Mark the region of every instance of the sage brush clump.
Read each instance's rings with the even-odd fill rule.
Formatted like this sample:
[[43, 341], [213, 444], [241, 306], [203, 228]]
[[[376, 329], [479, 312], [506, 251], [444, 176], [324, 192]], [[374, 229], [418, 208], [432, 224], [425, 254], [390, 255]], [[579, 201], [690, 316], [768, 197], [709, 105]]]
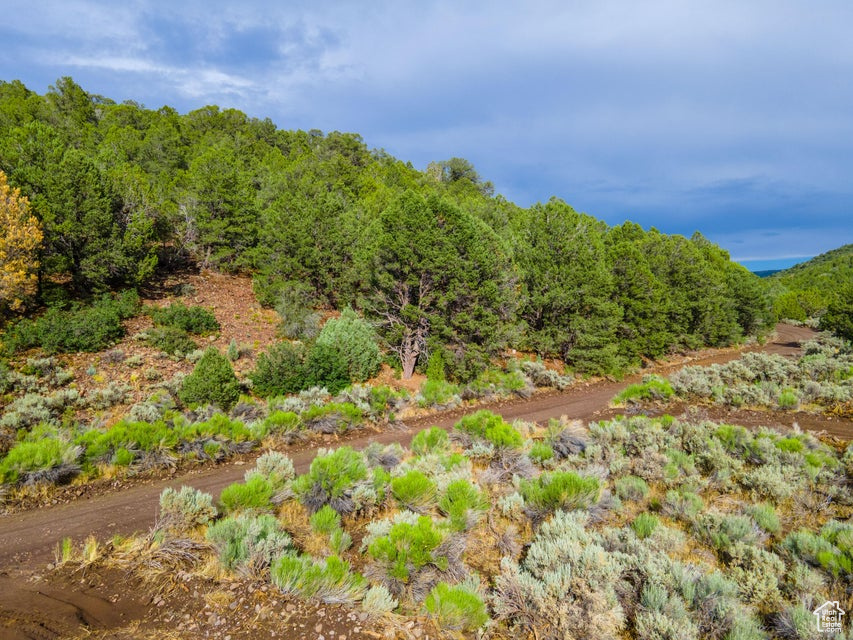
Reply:
[[312, 462], [308, 473], [298, 477], [293, 484], [293, 489], [300, 500], [312, 513], [327, 505], [341, 514], [351, 513], [356, 506], [352, 496], [356, 484], [366, 479], [369, 473], [363, 455], [349, 447], [342, 447], [336, 450], [326, 453], [321, 450]]
[[272, 561], [284, 553], [292, 551], [290, 536], [281, 529], [276, 518], [270, 515], [264, 514], [259, 516], [247, 515], [230, 516], [210, 525], [207, 531], [207, 539], [215, 545], [220, 555], [220, 562], [229, 570], [240, 568], [254, 573], [258, 573], [269, 567]]
[[159, 502], [160, 506], [159, 525], [166, 528], [171, 528], [181, 531], [191, 530], [197, 527], [205, 525], [218, 515], [211, 495], [183, 485], [180, 490], [169, 488], [164, 489], [160, 496]]

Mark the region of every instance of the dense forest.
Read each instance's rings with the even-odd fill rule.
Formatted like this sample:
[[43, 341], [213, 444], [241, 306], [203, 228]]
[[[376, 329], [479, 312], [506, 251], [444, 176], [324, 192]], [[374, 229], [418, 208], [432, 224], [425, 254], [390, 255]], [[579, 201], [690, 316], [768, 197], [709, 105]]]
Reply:
[[[142, 286], [159, 272], [189, 263], [217, 271], [253, 274], [255, 290], [263, 304], [357, 310], [374, 325], [405, 375], [425, 366], [431, 354], [440, 354], [450, 376], [462, 380], [475, 376], [493, 356], [510, 347], [561, 359], [581, 373], [613, 373], [679, 348], [728, 344], [765, 327], [771, 316], [760, 280], [697, 232], [690, 239], [629, 223], [611, 227], [555, 198], [523, 209], [497, 194], [468, 161], [458, 158], [433, 163], [423, 172], [381, 150], [371, 150], [356, 133], [285, 130], [236, 110], [207, 106], [183, 115], [168, 106], [152, 110], [131, 101], [120, 103], [88, 93], [70, 78], [62, 78], [42, 97], [18, 81], [0, 82], [0, 168], [7, 178], [3, 202], [23, 204], [8, 222], [8, 245], [18, 236], [37, 240], [3, 252], [4, 285], [0, 289], [0, 310], [9, 328], [25, 312], [77, 303], [99, 294]], [[14, 235], [11, 228], [28, 225], [31, 232]]]
[[773, 310], [776, 317], [804, 322], [810, 319], [820, 318], [820, 328], [829, 329], [848, 339], [853, 339], [853, 326], [850, 319], [853, 308], [853, 244], [848, 244], [820, 255], [808, 261], [775, 273], [766, 280], [769, 294], [773, 302]]

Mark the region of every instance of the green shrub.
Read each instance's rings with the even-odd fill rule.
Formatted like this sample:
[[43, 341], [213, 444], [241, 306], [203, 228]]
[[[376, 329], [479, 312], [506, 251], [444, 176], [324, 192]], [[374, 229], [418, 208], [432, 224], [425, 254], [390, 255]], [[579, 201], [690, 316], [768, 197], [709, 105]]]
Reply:
[[431, 590], [424, 603], [424, 608], [433, 617], [441, 628], [459, 631], [472, 632], [485, 625], [489, 619], [484, 602], [477, 594], [470, 591], [461, 586], [451, 586], [444, 582], [440, 582]]
[[486, 410], [481, 410], [462, 418], [453, 426], [457, 430], [475, 437], [485, 439], [497, 447], [506, 448], [520, 448], [523, 442], [523, 438], [519, 432], [503, 420], [501, 416]]
[[334, 451], [327, 453], [319, 452], [312, 462], [308, 473], [298, 477], [293, 483], [293, 489], [300, 500], [311, 512], [315, 512], [327, 504], [340, 514], [350, 513], [355, 507], [351, 494], [355, 484], [367, 478], [368, 472], [363, 455], [349, 447], [342, 447]]
[[240, 394], [240, 386], [230, 362], [214, 347], [210, 347], [195, 367], [192, 373], [184, 379], [179, 396], [182, 402], [186, 404], [213, 404], [227, 411], [236, 403]]
[[321, 509], [314, 513], [310, 518], [310, 523], [311, 527], [314, 532], [329, 535], [335, 530], [340, 528], [341, 524], [341, 516], [333, 509], [329, 505], [324, 505]]
[[758, 525], [765, 531], [772, 534], [777, 534], [781, 529], [779, 518], [773, 506], [767, 503], [759, 503], [751, 506], [747, 509], [748, 513]]
[[807, 471], [815, 474], [823, 468], [835, 469], [840, 464], [831, 452], [824, 449], [816, 449], [814, 450], [809, 450], [803, 453], [803, 459], [807, 466]]
[[832, 300], [828, 303], [826, 311], [821, 317], [819, 327], [823, 331], [830, 331], [839, 337], [849, 341], [853, 341], [853, 286], [848, 277], [847, 282], [840, 283]]
[[[314, 304], [313, 296], [314, 292], [311, 286], [301, 282], [289, 281], [282, 285], [275, 300], [268, 299], [264, 304], [274, 304], [276, 311], [282, 320], [278, 330], [284, 337], [292, 340], [311, 341], [316, 337], [319, 331], [320, 315], [312, 308]], [[262, 300], [265, 296], [258, 289], [259, 280], [255, 279], [255, 288]]]
[[395, 581], [407, 583], [414, 573], [428, 565], [434, 565], [442, 570], [447, 568], [448, 561], [447, 557], [434, 555], [435, 550], [445, 537], [435, 526], [431, 518], [427, 516], [420, 516], [415, 524], [400, 522], [393, 525], [386, 536], [378, 537], [369, 544], [368, 553], [384, 567], [388, 577]]
[[734, 425], [720, 424], [715, 431], [714, 435], [721, 443], [728, 453], [739, 455], [748, 452], [753, 439], [751, 435], [744, 427]]
[[352, 546], [352, 539], [350, 535], [340, 527], [331, 532], [329, 539], [329, 546], [335, 554], [341, 554]]
[[796, 409], [799, 405], [800, 400], [795, 390], [791, 389], [785, 389], [780, 394], [777, 401], [780, 409]]
[[308, 429], [324, 433], [342, 433], [362, 423], [364, 418], [362, 410], [351, 403], [329, 403], [321, 406], [313, 405], [301, 413], [301, 418]]
[[473, 381], [466, 386], [467, 392], [476, 396], [480, 396], [497, 393], [505, 394], [520, 391], [526, 388], [528, 383], [521, 371], [515, 370], [506, 372], [496, 368], [490, 367], [485, 370]]
[[188, 441], [216, 438], [237, 442], [243, 442], [252, 439], [252, 432], [244, 423], [238, 420], [232, 420], [225, 415], [218, 412], [205, 421], [186, 424], [175, 427], [179, 437]]
[[617, 404], [625, 404], [629, 402], [633, 402], [645, 400], [667, 400], [674, 394], [674, 390], [668, 381], [656, 375], [646, 375], [642, 383], [630, 385], [616, 396], [613, 401]]
[[614, 484], [616, 492], [620, 499], [625, 500], [639, 501], [645, 498], [649, 492], [649, 487], [645, 480], [637, 476], [630, 475], [617, 479]]
[[724, 553], [729, 553], [734, 544], [742, 542], [749, 543], [754, 542], [755, 536], [751, 519], [745, 516], [710, 513], [706, 513], [699, 516], [694, 527], [698, 538], [711, 546], [718, 551]]
[[260, 396], [284, 395], [297, 392], [307, 387], [306, 375], [304, 363], [304, 349], [301, 344], [293, 344], [282, 342], [271, 346], [267, 352], [259, 355], [255, 369], [250, 375], [253, 385], [252, 390]]
[[373, 327], [348, 306], [343, 311], [340, 317], [328, 320], [317, 338], [317, 343], [331, 347], [339, 351], [347, 365], [350, 380], [358, 381], [366, 381], [378, 373], [382, 359]]
[[632, 521], [631, 526], [638, 538], [644, 539], [650, 536], [659, 525], [659, 520], [655, 515], [645, 512], [640, 514]]
[[269, 510], [272, 506], [273, 487], [265, 477], [258, 475], [253, 475], [244, 483], [233, 483], [221, 491], [220, 501], [226, 513], [230, 513], [238, 511], [259, 510]]
[[191, 339], [187, 332], [179, 328], [166, 326], [167, 327], [155, 327], [145, 332], [144, 337], [145, 343], [153, 348], [157, 349], [171, 355], [186, 355], [198, 349], [198, 345]]
[[675, 517], [689, 520], [696, 516], [704, 507], [704, 502], [698, 494], [685, 489], [667, 490], [663, 504], [663, 509], [666, 514]]
[[323, 561], [316, 561], [306, 556], [285, 555], [278, 559], [271, 568], [271, 580], [284, 594], [290, 594], [327, 603], [344, 603], [357, 601], [363, 594], [367, 585], [365, 580], [360, 574], [352, 572], [349, 563], [334, 555], [330, 556]]
[[160, 496], [159, 503], [160, 507], [159, 522], [160, 526], [185, 531], [204, 525], [217, 516], [217, 511], [213, 504], [213, 499], [211, 495], [183, 485], [179, 491], [169, 488], [164, 489]]
[[329, 506], [325, 505], [310, 517], [310, 524], [313, 531], [320, 534], [328, 536], [330, 545], [335, 553], [340, 553], [349, 548], [352, 542], [350, 535], [341, 529], [341, 516]]
[[435, 483], [419, 470], [411, 470], [406, 475], [392, 479], [391, 484], [392, 495], [402, 506], [414, 511], [420, 511], [435, 501], [436, 489]]
[[40, 346], [46, 353], [94, 352], [103, 350], [122, 337], [125, 332], [120, 321], [136, 313], [138, 306], [138, 295], [134, 291], [122, 293], [117, 299], [105, 294], [90, 306], [78, 306], [65, 310], [55, 307], [49, 308], [45, 314], [33, 320], [22, 320], [12, 327], [4, 337], [4, 344], [11, 352], [17, 352]]
[[697, 473], [693, 456], [679, 449], [668, 449], [665, 454], [669, 461], [664, 465], [663, 470], [664, 479], [671, 484], [676, 481], [685, 476], [691, 476]]
[[131, 465], [135, 458], [135, 454], [125, 448], [121, 447], [116, 449], [110, 462], [115, 466], [126, 467]]
[[305, 382], [307, 386], [325, 387], [331, 394], [335, 394], [351, 384], [348, 365], [342, 353], [336, 348], [328, 345], [315, 343], [309, 350], [305, 362]]
[[835, 576], [853, 574], [853, 525], [831, 520], [821, 529], [819, 536], [806, 530], [802, 530], [789, 534], [783, 542], [782, 547], [797, 557], [814, 566], [820, 566]]
[[446, 363], [443, 354], [441, 350], [436, 350], [430, 353], [427, 363], [425, 374], [428, 380], [435, 381], [437, 382], [446, 380]]
[[437, 453], [449, 450], [450, 446], [449, 436], [445, 430], [436, 426], [430, 428], [419, 432], [413, 437], [411, 444], [411, 448], [413, 452], [419, 455], [425, 455], [429, 453]]
[[259, 516], [245, 515], [225, 518], [210, 525], [207, 530], [207, 539], [213, 543], [219, 551], [220, 561], [227, 569], [232, 570], [238, 567], [247, 567], [257, 572], [269, 566], [274, 559], [292, 550], [290, 535], [280, 529], [277, 519], [273, 516], [264, 514]]
[[487, 508], [487, 502], [481, 493], [469, 480], [460, 479], [449, 483], [439, 503], [440, 511], [449, 518], [451, 528], [457, 531], [463, 531], [469, 528], [473, 516]]
[[584, 509], [597, 502], [600, 491], [600, 483], [597, 478], [580, 476], [572, 472], [553, 472], [543, 474], [535, 480], [522, 480], [519, 489], [527, 504], [544, 511]]
[[173, 449], [177, 445], [179, 438], [177, 433], [161, 420], [153, 423], [137, 421], [124, 420], [117, 423], [104, 432], [94, 429], [85, 432], [76, 438], [75, 443], [85, 448], [85, 456], [88, 461], [93, 462], [111, 460], [118, 449], [125, 449], [131, 452], [148, 452]]
[[418, 397], [418, 404], [422, 407], [432, 407], [456, 404], [460, 401], [458, 394], [460, 390], [458, 386], [444, 380], [427, 379], [422, 385]]
[[21, 476], [25, 476], [28, 481], [43, 474], [45, 480], [55, 482], [68, 479], [64, 473], [61, 477], [52, 477], [49, 473], [39, 474], [39, 472], [47, 472], [65, 466], [76, 465], [80, 453], [79, 449], [60, 439], [48, 437], [32, 442], [22, 442], [15, 445], [7, 454], [0, 464], [0, 482], [13, 484], [21, 480]]
[[817, 559], [823, 567], [835, 576], [842, 575], [853, 576], [853, 523], [847, 522], [842, 523], [835, 520], [831, 520], [825, 524], [820, 533], [821, 537], [833, 545], [834, 549], [829, 553], [818, 554]]
[[265, 433], [280, 434], [287, 434], [298, 430], [301, 424], [301, 419], [296, 413], [289, 411], [273, 411], [262, 422], [262, 429]]
[[793, 452], [795, 453], [802, 452], [804, 448], [804, 444], [799, 438], [793, 437], [787, 437], [785, 438], [781, 438], [775, 441], [774, 445], [779, 449], [786, 452]]
[[198, 306], [187, 307], [179, 302], [175, 302], [164, 308], [153, 307], [149, 308], [149, 312], [155, 324], [162, 326], [174, 327], [195, 335], [206, 335], [219, 331], [220, 326], [213, 313], [202, 307]]
[[551, 446], [544, 442], [540, 441], [537, 441], [532, 444], [529, 452], [529, 456], [532, 461], [540, 465], [547, 460], [550, 460], [554, 458], [554, 451]]

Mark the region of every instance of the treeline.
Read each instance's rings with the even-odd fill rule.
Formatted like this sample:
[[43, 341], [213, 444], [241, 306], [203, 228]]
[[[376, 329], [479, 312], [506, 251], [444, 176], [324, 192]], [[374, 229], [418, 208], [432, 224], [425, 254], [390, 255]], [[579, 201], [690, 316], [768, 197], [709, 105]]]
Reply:
[[729, 260], [728, 254], [698, 234], [689, 239], [645, 230], [630, 222], [612, 228], [556, 199], [524, 209], [496, 195], [469, 162], [459, 158], [433, 163], [424, 172], [366, 145], [357, 134], [283, 130], [237, 111], [210, 106], [182, 115], [168, 106], [155, 110], [90, 94], [65, 77], [41, 97], [17, 81], [0, 83], [0, 168], [28, 202], [44, 233], [37, 260], [38, 303], [61, 304], [104, 291], [138, 286], [183, 258], [222, 272], [252, 272], [259, 300], [270, 305], [297, 299], [309, 307], [355, 308], [376, 325], [388, 349], [397, 353], [405, 375], [425, 364], [431, 354], [440, 353], [452, 377], [472, 377], [492, 357], [509, 347], [561, 358], [580, 372], [610, 373], [678, 348], [727, 344], [761, 328], [769, 316], [759, 279]]
[[829, 329], [848, 339], [853, 339], [853, 321], [844, 319], [853, 308], [853, 244], [848, 244], [820, 255], [808, 261], [778, 272], [766, 279], [776, 318], [803, 321], [819, 318], [821, 328]]

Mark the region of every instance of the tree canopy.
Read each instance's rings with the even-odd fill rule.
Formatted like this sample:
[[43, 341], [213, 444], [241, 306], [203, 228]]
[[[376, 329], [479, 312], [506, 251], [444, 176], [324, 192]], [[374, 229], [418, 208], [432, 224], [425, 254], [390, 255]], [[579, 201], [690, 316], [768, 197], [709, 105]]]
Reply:
[[38, 252], [27, 264], [40, 283], [39, 302], [52, 303], [68, 294], [52, 285], [70, 281], [72, 298], [139, 285], [179, 260], [222, 271], [252, 274], [259, 299], [270, 306], [293, 307], [293, 296], [328, 310], [349, 307], [374, 323], [385, 346], [397, 352], [406, 376], [439, 352], [453, 377], [468, 378], [508, 347], [561, 358], [577, 371], [605, 374], [673, 350], [703, 344], [724, 345], [760, 328], [769, 319], [760, 280], [731, 262], [727, 254], [701, 236], [670, 236], [629, 223], [612, 228], [556, 199], [524, 209], [500, 196], [464, 157], [435, 161], [421, 171], [381, 150], [371, 150], [355, 133], [284, 130], [236, 110], [209, 105], [182, 115], [168, 106], [155, 110], [90, 94], [69, 78], [61, 78], [41, 97], [17, 81], [0, 83], [0, 166], [11, 188], [19, 189], [44, 236]]
[[20, 190], [9, 187], [5, 173], [0, 170], [0, 314], [7, 309], [17, 312], [23, 305], [25, 300], [36, 292], [37, 280], [36, 272], [39, 266], [37, 251], [40, 247], [43, 236], [38, 220], [29, 213], [29, 204], [27, 198], [20, 195]]

